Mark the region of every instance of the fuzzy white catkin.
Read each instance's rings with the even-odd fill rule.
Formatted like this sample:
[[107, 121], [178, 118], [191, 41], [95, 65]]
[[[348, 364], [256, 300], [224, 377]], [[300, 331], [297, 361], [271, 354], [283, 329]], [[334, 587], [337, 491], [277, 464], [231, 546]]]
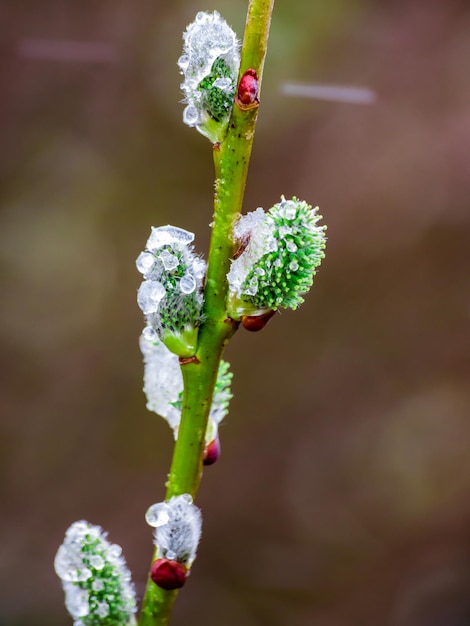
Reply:
[[201, 534], [202, 519], [200, 509], [192, 503], [192, 497], [188, 494], [172, 497], [169, 501], [157, 503], [149, 507], [146, 514], [146, 520], [149, 525], [155, 528], [154, 543], [157, 549], [157, 558], [164, 558], [177, 561], [189, 567], [196, 557], [196, 553]]
[[[140, 339], [140, 346], [144, 359], [144, 389], [147, 399], [147, 409], [163, 417], [172, 429], [176, 440], [181, 416], [181, 410], [178, 406], [184, 386], [178, 356], [170, 351], [163, 343], [156, 338], [148, 340], [143, 333]], [[228, 364], [222, 361], [219, 371], [216, 387], [211, 407], [206, 437], [206, 443], [210, 443], [215, 437], [220, 423], [228, 413], [229, 402], [232, 397], [230, 389], [231, 374], [227, 374]]]
[[234, 229], [234, 239], [240, 241], [248, 240], [248, 245], [244, 251], [236, 260], [232, 261], [227, 277], [231, 290], [239, 295], [241, 294], [243, 284], [248, 274], [256, 263], [263, 255], [268, 250], [270, 245], [274, 246], [272, 235], [272, 230], [266, 219], [266, 213], [260, 206], [254, 211], [250, 212], [246, 215], [242, 215], [236, 223]]
[[144, 359], [144, 389], [147, 399], [147, 409], [156, 413], [165, 419], [173, 430], [176, 440], [181, 416], [181, 411], [172, 404], [178, 401], [180, 394], [183, 390], [183, 380], [178, 356], [173, 353], [161, 342], [157, 339], [152, 341], [147, 339], [142, 335], [140, 339], [140, 346]]

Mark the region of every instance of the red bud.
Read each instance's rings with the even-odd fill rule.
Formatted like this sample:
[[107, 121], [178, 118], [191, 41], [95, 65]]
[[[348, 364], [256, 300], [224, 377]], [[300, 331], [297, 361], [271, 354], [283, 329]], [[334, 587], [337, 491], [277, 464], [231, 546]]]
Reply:
[[208, 444], [206, 446], [204, 451], [203, 462], [204, 465], [211, 465], [217, 461], [220, 455], [221, 451], [220, 440], [218, 434], [215, 439]]
[[258, 94], [259, 85], [257, 73], [254, 69], [247, 69], [240, 80], [236, 102], [240, 109], [249, 109], [259, 105]]
[[252, 332], [256, 332], [262, 330], [273, 316], [276, 312], [274, 310], [270, 310], [260, 315], [243, 315], [241, 319], [243, 327], [248, 330]]
[[154, 583], [161, 588], [165, 590], [172, 590], [181, 588], [185, 583], [188, 572], [187, 568], [181, 563], [177, 561], [165, 559], [161, 558], [154, 561], [152, 565], [150, 575]]

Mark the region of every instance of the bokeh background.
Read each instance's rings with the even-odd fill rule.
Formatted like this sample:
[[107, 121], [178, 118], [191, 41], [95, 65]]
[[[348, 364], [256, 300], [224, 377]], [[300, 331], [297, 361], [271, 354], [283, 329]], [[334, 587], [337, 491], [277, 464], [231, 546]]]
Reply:
[[[469, 383], [470, 157], [470, 5], [464, 0], [278, 0], [274, 14], [258, 126], [244, 210], [271, 206], [281, 195], [295, 195], [320, 205], [328, 227], [328, 253], [308, 300], [298, 311], [279, 314], [261, 334], [239, 331], [225, 353], [235, 373], [233, 406], [221, 432], [223, 455], [205, 474], [198, 502], [204, 513], [204, 536], [191, 578], [176, 605], [173, 623], [210, 626], [466, 626], [470, 623], [470, 395]], [[197, 232], [197, 250], [208, 250], [213, 178], [210, 143], [182, 124], [177, 59], [181, 50], [181, 32], [199, 9], [218, 9], [241, 35], [245, 19], [246, 1], [228, 0], [201, 5], [192, 0], [84, 0], [80, 2], [5, 0], [1, 3], [0, 111], [1, 417], [0, 625], [63, 626], [70, 624], [52, 562], [67, 526], [82, 517], [107, 529], [112, 540], [122, 545], [141, 595], [151, 554], [151, 535], [142, 515], [149, 504], [162, 499], [173, 441], [168, 425], [145, 409], [138, 337], [144, 322], [134, 299], [140, 279], [133, 263], [153, 226], [172, 223]], [[378, 94], [375, 104], [363, 105], [285, 97], [281, 86], [286, 82], [368, 86]]]

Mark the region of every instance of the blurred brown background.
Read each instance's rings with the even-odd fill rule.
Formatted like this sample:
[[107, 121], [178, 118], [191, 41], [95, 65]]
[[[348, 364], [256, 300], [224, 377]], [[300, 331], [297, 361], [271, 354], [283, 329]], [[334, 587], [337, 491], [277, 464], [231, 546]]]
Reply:
[[[464, 626], [470, 625], [470, 391], [469, 387], [470, 153], [470, 4], [451, 0], [278, 0], [273, 20], [260, 113], [245, 208], [269, 207], [283, 195], [296, 195], [320, 206], [329, 230], [327, 257], [307, 301], [298, 312], [278, 315], [261, 334], [237, 333], [226, 353], [235, 373], [232, 410], [221, 431], [223, 457], [206, 471], [198, 502], [205, 513], [203, 538], [193, 574], [177, 604], [173, 623], [210, 626]], [[0, 313], [1, 405], [0, 439], [1, 487], [0, 625], [70, 625], [52, 562], [65, 530], [72, 521], [83, 518], [103, 526], [124, 551], [141, 595], [151, 552], [151, 534], [142, 517], [148, 505], [162, 498], [173, 440], [168, 425], [145, 409], [138, 337], [144, 322], [134, 299], [140, 278], [133, 263], [153, 226], [172, 223], [197, 232], [197, 250], [207, 250], [212, 196], [211, 148], [206, 139], [182, 125], [178, 67], [182, 31], [200, 9], [218, 9], [241, 35], [247, 2], [226, 0], [201, 6], [193, 0], [2, 1], [0, 12], [1, 53], [0, 250], [2, 293]], [[280, 88], [285, 81], [365, 86], [377, 91], [377, 102], [369, 106], [284, 97]]]

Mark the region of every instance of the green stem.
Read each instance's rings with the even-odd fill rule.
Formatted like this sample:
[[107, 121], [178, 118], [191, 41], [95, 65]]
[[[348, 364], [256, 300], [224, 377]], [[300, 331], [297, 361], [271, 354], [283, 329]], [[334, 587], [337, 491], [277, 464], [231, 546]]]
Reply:
[[[224, 347], [236, 329], [226, 315], [227, 282], [226, 277], [234, 250], [234, 243], [231, 235], [234, 224], [242, 208], [246, 180], [256, 124], [258, 109], [242, 110], [234, 106], [226, 138], [220, 145], [214, 147], [215, 183], [214, 220], [209, 255], [204, 301], [204, 322], [200, 328], [196, 355], [197, 361], [182, 365], [184, 388], [182, 415], [167, 486], [166, 499], [189, 492], [195, 499], [202, 475], [202, 462], [205, 434], [218, 368]], [[274, 0], [250, 0], [241, 57], [240, 78], [248, 68], [255, 70], [261, 83]], [[178, 592], [161, 590], [149, 579], [143, 601], [139, 626], [165, 626], [169, 623], [172, 607]]]

